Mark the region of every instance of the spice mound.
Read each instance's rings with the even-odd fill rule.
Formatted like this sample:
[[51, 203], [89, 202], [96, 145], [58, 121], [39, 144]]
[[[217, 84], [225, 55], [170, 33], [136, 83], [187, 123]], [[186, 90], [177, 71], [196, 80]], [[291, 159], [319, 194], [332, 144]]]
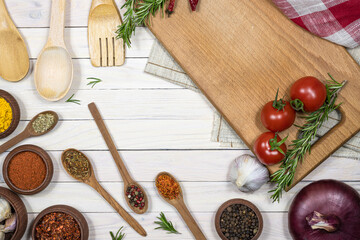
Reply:
[[89, 161], [82, 153], [75, 150], [69, 150], [64, 153], [63, 162], [64, 166], [70, 175], [77, 179], [81, 180], [85, 180], [89, 178], [90, 176], [90, 163]]
[[72, 240], [76, 240], [80, 239], [81, 235], [80, 228], [78, 224], [74, 218], [70, 215], [65, 213], [58, 212], [54, 212], [46, 215], [40, 220], [36, 227], [36, 231], [35, 236], [37, 240], [56, 239]]
[[179, 195], [181, 190], [179, 185], [173, 178], [166, 174], [160, 174], [156, 180], [156, 186], [159, 192], [163, 197], [168, 199], [171, 200], [176, 199]]
[[54, 125], [55, 121], [55, 117], [53, 114], [47, 113], [45, 114], [41, 114], [36, 118], [32, 124], [32, 126], [35, 132], [40, 134], [45, 132], [47, 131]]
[[140, 188], [139, 187], [135, 185], [131, 185], [130, 187], [129, 185], [126, 191], [126, 194], [129, 200], [130, 205], [134, 207], [138, 208], [141, 210], [144, 208], [146, 203], [145, 204], [144, 194]]
[[10, 126], [13, 118], [13, 114], [12, 109], [10, 105], [4, 98], [0, 97], [0, 133], [5, 132]]
[[225, 209], [220, 218], [220, 229], [226, 238], [230, 240], [251, 240], [257, 233], [259, 229], [259, 221], [257, 217], [255, 212], [250, 208], [244, 205], [240, 204], [233, 204]]
[[45, 163], [41, 157], [36, 153], [29, 151], [24, 151], [26, 152], [21, 152], [15, 155], [10, 161], [7, 169], [8, 173], [9, 179], [14, 186], [20, 189], [25, 190], [32, 190], [38, 187], [44, 182], [47, 172]]

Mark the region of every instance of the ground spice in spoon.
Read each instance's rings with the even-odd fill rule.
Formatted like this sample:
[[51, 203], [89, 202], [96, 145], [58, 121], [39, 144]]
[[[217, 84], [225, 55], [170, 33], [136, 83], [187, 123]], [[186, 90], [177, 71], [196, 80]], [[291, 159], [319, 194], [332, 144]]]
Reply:
[[179, 195], [181, 190], [179, 185], [173, 178], [166, 174], [162, 174], [158, 176], [156, 180], [156, 186], [159, 192], [163, 197], [168, 199], [171, 200], [176, 199]]
[[46, 166], [42, 158], [37, 154], [33, 152], [29, 151], [25, 151], [17, 154], [10, 160], [8, 167], [8, 173], [9, 179], [14, 186], [20, 189], [25, 190], [32, 190], [37, 188], [43, 183], [47, 173]]
[[225, 209], [220, 218], [220, 227], [221, 231], [226, 238], [230, 240], [251, 240], [257, 233], [259, 229], [259, 221], [257, 217], [255, 212], [250, 208], [244, 205], [240, 204], [233, 204]]

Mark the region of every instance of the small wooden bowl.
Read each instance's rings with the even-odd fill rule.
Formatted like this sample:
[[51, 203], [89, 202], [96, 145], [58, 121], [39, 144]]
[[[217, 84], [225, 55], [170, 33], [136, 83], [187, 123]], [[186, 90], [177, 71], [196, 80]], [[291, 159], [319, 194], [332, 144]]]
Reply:
[[[49, 184], [50, 183], [53, 176], [53, 163], [50, 157], [47, 153], [46, 151], [39, 147], [34, 145], [23, 145], [16, 148], [9, 153], [5, 159], [4, 163], [3, 164], [3, 176], [6, 183], [14, 192], [25, 195], [32, 195], [40, 192], [46, 188]], [[41, 157], [45, 164], [46, 168], [46, 175], [44, 180], [42, 184], [36, 188], [31, 190], [27, 190], [21, 189], [15, 186], [11, 181], [8, 175], [8, 169], [10, 162], [15, 155], [22, 152], [28, 152], [26, 151], [32, 152], [37, 154]]]
[[8, 136], [12, 133], [14, 132], [18, 125], [20, 120], [20, 109], [18, 103], [14, 97], [9, 93], [5, 91], [0, 89], [0, 97], [3, 98], [9, 103], [12, 110], [12, 121], [9, 128], [5, 131], [1, 133], [0, 134], [0, 139], [4, 138]]
[[57, 212], [65, 213], [70, 215], [75, 219], [79, 226], [81, 234], [81, 240], [88, 240], [89, 236], [89, 229], [88, 224], [86, 220], [82, 214], [79, 211], [72, 207], [65, 205], [55, 205], [45, 209], [41, 212], [38, 215], [33, 222], [32, 225], [31, 235], [33, 240], [35, 240], [36, 228], [36, 227], [39, 223], [39, 222], [45, 215], [50, 213]]
[[235, 204], [239, 204], [244, 205], [252, 209], [255, 213], [258, 219], [259, 224], [259, 228], [257, 234], [251, 240], [255, 240], [259, 238], [262, 232], [263, 228], [263, 219], [261, 214], [259, 210], [255, 205], [248, 201], [243, 199], [232, 199], [222, 204], [218, 210], [215, 217], [215, 224], [216, 230], [218, 234], [222, 240], [230, 240], [226, 237], [225, 237], [221, 230], [220, 225], [220, 218], [225, 209], [230, 206]]
[[[15, 212], [17, 216], [17, 220], [15, 232], [7, 234], [5, 239], [21, 239], [25, 232], [27, 227], [28, 219], [27, 211], [25, 205], [17, 194], [4, 187], [0, 187], [0, 196], [9, 202]], [[11, 238], [7, 236], [9, 236], [10, 234]]]

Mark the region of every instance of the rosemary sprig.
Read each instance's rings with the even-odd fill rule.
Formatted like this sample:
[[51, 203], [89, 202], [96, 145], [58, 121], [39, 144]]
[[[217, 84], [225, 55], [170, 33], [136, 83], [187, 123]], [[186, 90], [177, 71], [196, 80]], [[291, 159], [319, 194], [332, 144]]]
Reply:
[[271, 200], [279, 202], [282, 195], [282, 191], [292, 184], [295, 172], [298, 165], [303, 160], [306, 153], [310, 153], [311, 151], [312, 140], [316, 137], [317, 131], [328, 118], [330, 113], [338, 108], [341, 104], [337, 105], [335, 104], [338, 94], [347, 81], [339, 83], [329, 74], [331, 80], [326, 85], [327, 97], [324, 104], [316, 111], [308, 114], [303, 117], [307, 120], [303, 126], [299, 126], [300, 138], [293, 140], [289, 147], [292, 147], [287, 152], [279, 170], [271, 175], [271, 182], [276, 182], [277, 184], [276, 188], [268, 192], [272, 193]]
[[98, 78], [93, 77], [89, 77], [86, 79], [90, 80], [94, 80], [92, 81], [91, 81], [86, 85], [92, 85], [91, 88], [92, 88], [97, 84], [101, 82], [102, 82], [102, 80]]
[[70, 98], [65, 101], [67, 102], [74, 103], [80, 105], [81, 105], [80, 102], [80, 100], [74, 99], [73, 100], [74, 95], [74, 93]]
[[110, 231], [110, 234], [112, 238], [112, 240], [120, 240], [124, 239], [125, 235], [125, 233], [123, 233], [123, 228], [125, 227], [121, 227], [116, 234], [117, 235], [112, 234], [114, 233]]
[[158, 10], [162, 10], [161, 11], [163, 15], [165, 4], [168, 0], [127, 0], [122, 7], [127, 9], [124, 15], [124, 20], [122, 24], [118, 28], [116, 32], [117, 36], [117, 39], [122, 38], [129, 48], [131, 45], [131, 39], [132, 35], [136, 33], [135, 32], [136, 27], [142, 26], [144, 25], [148, 26], [151, 24], [150, 17], [155, 15]]
[[168, 221], [165, 216], [163, 212], [161, 212], [160, 215], [160, 217], [156, 217], [161, 221], [157, 221], [153, 222], [160, 225], [160, 226], [154, 229], [162, 229], [166, 231], [168, 231], [169, 235], [171, 233], [176, 234], [180, 234], [174, 227], [171, 221]]

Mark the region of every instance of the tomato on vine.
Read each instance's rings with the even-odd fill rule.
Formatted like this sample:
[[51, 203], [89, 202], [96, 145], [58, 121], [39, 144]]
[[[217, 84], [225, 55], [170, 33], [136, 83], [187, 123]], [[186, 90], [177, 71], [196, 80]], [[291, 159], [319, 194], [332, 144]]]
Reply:
[[278, 90], [274, 101], [271, 101], [265, 104], [261, 112], [261, 120], [263, 125], [269, 130], [273, 132], [280, 132], [292, 126], [294, 122], [296, 117], [296, 113], [294, 109], [291, 107], [290, 103], [282, 99], [278, 100]]
[[301, 110], [307, 112], [313, 112], [319, 109], [324, 103], [326, 99], [327, 93], [326, 87], [321, 81], [314, 77], [309, 76], [298, 79], [292, 86], [290, 92], [290, 96], [292, 100], [291, 104], [294, 109], [298, 111]]
[[262, 164], [267, 165], [271, 165], [276, 164], [283, 160], [284, 159], [286, 154], [287, 148], [284, 142], [286, 141], [287, 137], [283, 139], [280, 138], [277, 133], [270, 132], [266, 132], [262, 134], [256, 139], [256, 140], [253, 147], [253, 150], [258, 159]]

